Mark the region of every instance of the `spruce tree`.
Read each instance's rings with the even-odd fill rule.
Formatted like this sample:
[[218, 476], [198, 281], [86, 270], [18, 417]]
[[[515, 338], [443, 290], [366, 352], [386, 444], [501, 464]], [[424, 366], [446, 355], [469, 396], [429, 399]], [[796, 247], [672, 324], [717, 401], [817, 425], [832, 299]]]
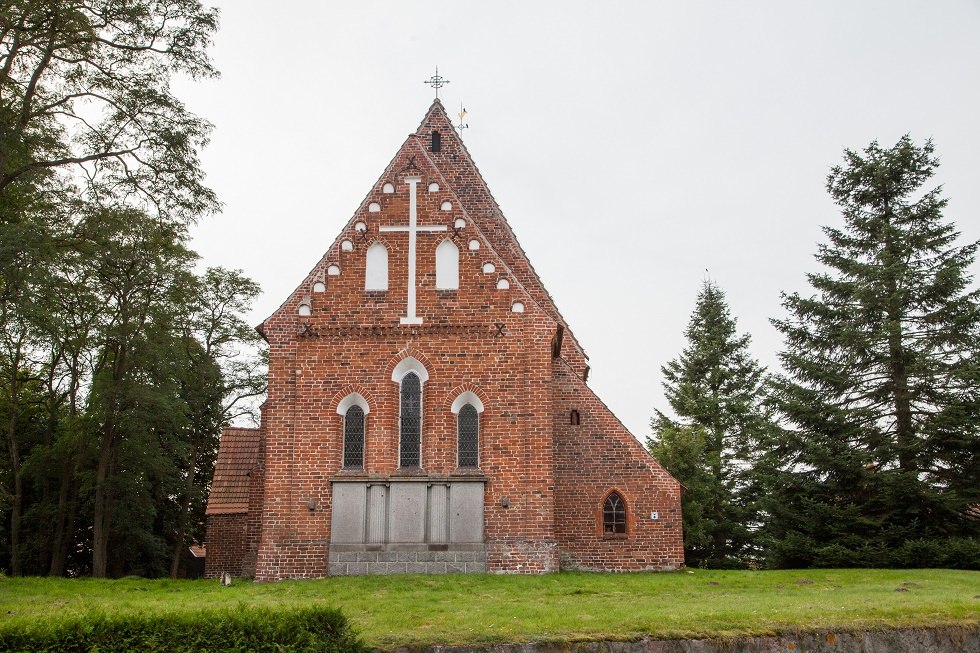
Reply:
[[788, 318], [772, 321], [786, 339], [780, 358], [787, 373], [776, 382], [776, 400], [788, 428], [777, 451], [781, 464], [774, 471], [774, 491], [767, 503], [771, 563], [781, 566], [966, 566], [980, 564], [977, 521], [968, 518], [968, 509], [980, 502], [980, 291], [971, 288], [970, 272], [978, 244], [957, 245], [958, 231], [942, 214], [947, 202], [939, 188], [924, 189], [939, 164], [931, 141], [919, 147], [906, 135], [890, 150], [872, 142], [862, 153], [846, 150], [844, 165], [831, 168], [826, 190], [842, 209], [843, 227], [824, 227], [828, 243], [819, 245], [816, 258], [827, 270], [807, 275], [815, 295], [783, 295]]
[[647, 444], [652, 453], [685, 487], [682, 507], [685, 536], [685, 557], [688, 565], [727, 566], [744, 564], [753, 554], [752, 540], [756, 519], [753, 481], [750, 474], [756, 444], [764, 438], [771, 426], [762, 405], [765, 370], [748, 354], [749, 334], [738, 335], [723, 292], [716, 284], [706, 280], [697, 299], [696, 307], [685, 333], [688, 343], [680, 356], [662, 367], [665, 395], [677, 419], [672, 419], [659, 410], [651, 423], [654, 434]]

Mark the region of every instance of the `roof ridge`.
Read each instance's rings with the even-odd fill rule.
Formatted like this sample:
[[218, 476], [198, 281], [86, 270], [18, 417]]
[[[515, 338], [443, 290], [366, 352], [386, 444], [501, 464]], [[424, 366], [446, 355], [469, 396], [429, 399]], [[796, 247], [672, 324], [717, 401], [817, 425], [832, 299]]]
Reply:
[[[565, 328], [572, 341], [585, 360], [590, 359], [559, 309], [553, 297], [541, 279], [495, 198], [461, 136], [457, 132], [440, 100], [434, 100], [414, 135], [419, 138], [423, 138], [422, 129], [430, 123], [432, 115], [438, 113], [451, 129], [452, 138], [459, 146], [465, 160], [472, 168], [477, 183], [490, 201], [492, 215], [487, 217], [503, 226], [509, 239], [516, 246], [519, 256], [527, 267], [532, 280], [547, 300], [548, 306], [544, 310], [557, 322]], [[436, 161], [428, 157], [440, 173], [445, 178], [442, 166]], [[522, 283], [529, 295], [534, 297], [534, 291]], [[423, 145], [422, 150], [427, 151]]]

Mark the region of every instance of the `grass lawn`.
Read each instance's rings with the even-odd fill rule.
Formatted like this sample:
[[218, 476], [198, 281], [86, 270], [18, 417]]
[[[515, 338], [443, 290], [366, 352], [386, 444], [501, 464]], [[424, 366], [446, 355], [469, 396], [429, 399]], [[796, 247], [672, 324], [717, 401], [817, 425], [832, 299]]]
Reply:
[[260, 584], [243, 581], [227, 588], [214, 581], [52, 579], [40, 578], [0, 578], [0, 628], [16, 620], [34, 620], [84, 614], [90, 611], [180, 611], [248, 606], [301, 607], [316, 603], [342, 608], [371, 647], [606, 639], [721, 637], [800, 629], [843, 630], [945, 625], [980, 626], [980, 572], [941, 570], [694, 571], [624, 575], [571, 573], [543, 576], [507, 576], [479, 575], [356, 577]]

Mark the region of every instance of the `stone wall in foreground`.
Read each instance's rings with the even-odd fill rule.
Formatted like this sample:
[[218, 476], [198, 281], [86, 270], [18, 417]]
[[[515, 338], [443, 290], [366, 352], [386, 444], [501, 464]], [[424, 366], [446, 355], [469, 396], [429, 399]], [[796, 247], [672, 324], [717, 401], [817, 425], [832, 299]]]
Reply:
[[[503, 645], [484, 647], [433, 647], [422, 649], [413, 649], [410, 653], [777, 653], [980, 653], [980, 627], [944, 627], [937, 628], [847, 632], [826, 631], [785, 633], [775, 636], [693, 640], [643, 640], [627, 642], [601, 641], [597, 642]], [[408, 649], [398, 649], [393, 653], [409, 653]]]

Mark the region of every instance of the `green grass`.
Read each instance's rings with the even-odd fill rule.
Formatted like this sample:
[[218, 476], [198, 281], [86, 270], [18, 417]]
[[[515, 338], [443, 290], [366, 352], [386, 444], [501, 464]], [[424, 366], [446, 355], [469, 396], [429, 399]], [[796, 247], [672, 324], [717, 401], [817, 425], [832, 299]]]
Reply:
[[980, 572], [941, 570], [798, 570], [794, 571], [683, 571], [675, 573], [618, 575], [565, 573], [545, 576], [507, 576], [475, 575], [356, 577], [260, 584], [245, 581], [226, 588], [215, 581], [14, 579], [0, 579], [0, 629], [18, 620], [33, 620], [92, 612], [170, 612], [239, 606], [301, 607], [316, 604], [338, 607], [348, 616], [369, 646], [381, 648], [443, 644], [449, 645], [537, 641], [629, 640], [646, 636], [657, 638], [712, 637], [767, 634], [793, 630], [845, 630], [954, 625], [980, 627]]

